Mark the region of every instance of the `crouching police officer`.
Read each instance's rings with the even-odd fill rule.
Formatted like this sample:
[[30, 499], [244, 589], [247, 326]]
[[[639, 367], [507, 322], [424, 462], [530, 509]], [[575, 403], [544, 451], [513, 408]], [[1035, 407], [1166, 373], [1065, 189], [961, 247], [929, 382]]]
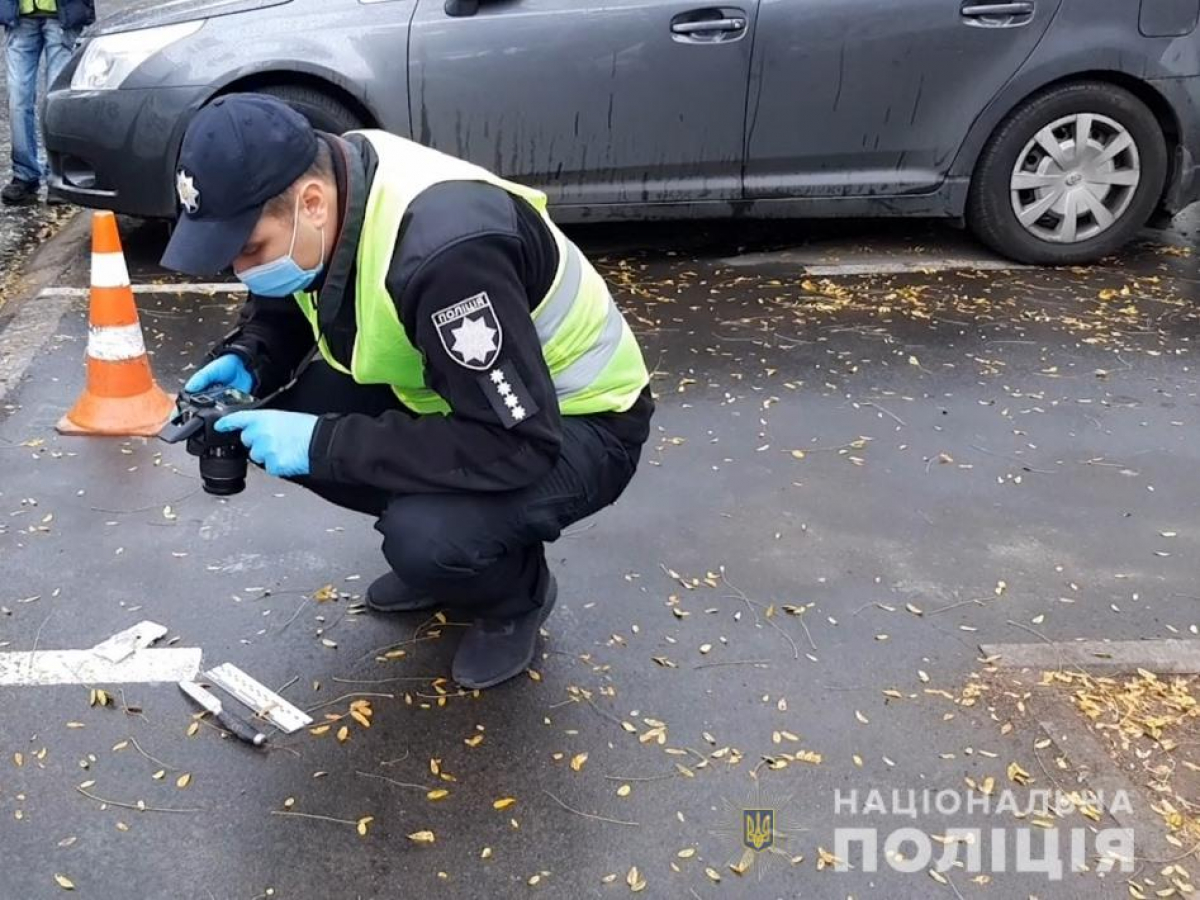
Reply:
[[538, 631], [556, 601], [557, 587], [543, 550], [566, 526], [615, 502], [633, 477], [654, 409], [642, 352], [597, 271], [547, 215], [545, 194], [498, 178], [486, 170], [385, 132], [367, 130], [340, 136], [314, 131], [303, 117], [273, 98], [245, 93], [220, 98], [194, 116], [183, 141], [176, 185], [183, 211], [161, 264], [168, 269], [203, 277], [231, 268], [251, 293], [238, 324], [185, 386], [190, 392], [225, 384], [271, 399], [265, 409], [233, 413], [217, 427], [239, 431], [253, 461], [339, 505], [374, 516], [390, 571], [370, 585], [366, 603], [377, 612], [414, 611], [446, 606], [474, 620], [454, 656], [453, 677], [466, 688], [487, 688], [521, 673], [533, 659]]

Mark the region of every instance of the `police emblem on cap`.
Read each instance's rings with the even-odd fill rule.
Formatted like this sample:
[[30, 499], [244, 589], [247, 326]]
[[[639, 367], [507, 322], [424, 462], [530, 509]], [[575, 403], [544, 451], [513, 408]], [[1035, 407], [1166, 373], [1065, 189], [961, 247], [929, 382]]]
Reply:
[[432, 319], [444, 348], [456, 363], [470, 369], [484, 371], [490, 368], [499, 356], [503, 337], [501, 327], [487, 292], [482, 292], [432, 314]]
[[189, 214], [195, 214], [199, 209], [200, 191], [195, 187], [193, 176], [181, 168], [177, 175], [177, 192], [180, 202]]

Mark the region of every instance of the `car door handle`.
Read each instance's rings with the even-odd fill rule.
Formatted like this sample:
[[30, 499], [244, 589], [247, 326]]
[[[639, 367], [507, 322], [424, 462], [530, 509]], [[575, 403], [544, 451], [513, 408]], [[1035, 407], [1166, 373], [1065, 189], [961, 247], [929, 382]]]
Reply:
[[747, 24], [747, 20], [743, 18], [724, 18], [720, 19], [698, 21], [678, 22], [672, 24], [671, 30], [674, 34], [687, 36], [711, 33], [735, 33], [745, 31]]
[[1030, 0], [1017, 0], [1017, 2], [993, 3], [968, 3], [962, 6], [961, 14], [971, 24], [998, 26], [1024, 24], [1031, 21], [1036, 9], [1035, 3]]

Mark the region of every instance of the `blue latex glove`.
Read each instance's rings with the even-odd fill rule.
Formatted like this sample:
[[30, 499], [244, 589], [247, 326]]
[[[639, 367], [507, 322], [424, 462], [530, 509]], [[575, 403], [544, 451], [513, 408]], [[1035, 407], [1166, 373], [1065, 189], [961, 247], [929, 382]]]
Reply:
[[275, 410], [252, 410], [232, 413], [218, 420], [214, 428], [220, 432], [241, 431], [241, 441], [250, 451], [250, 459], [264, 467], [269, 474], [278, 477], [292, 477], [310, 474], [310, 445], [318, 420], [315, 415]]
[[187, 382], [184, 387], [185, 391], [191, 393], [202, 391], [214, 386], [229, 386], [247, 393], [252, 393], [254, 386], [254, 379], [241, 358], [233, 354], [224, 354], [198, 370]]

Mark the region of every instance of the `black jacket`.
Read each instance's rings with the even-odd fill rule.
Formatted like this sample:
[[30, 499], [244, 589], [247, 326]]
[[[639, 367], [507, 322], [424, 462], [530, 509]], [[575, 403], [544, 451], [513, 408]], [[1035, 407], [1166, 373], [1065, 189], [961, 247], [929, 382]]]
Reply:
[[[558, 266], [557, 245], [535, 209], [500, 188], [481, 183], [450, 182], [427, 189], [412, 202], [403, 221], [386, 283], [410, 342], [424, 354], [427, 384], [453, 408], [453, 414], [414, 416], [397, 402], [397, 410], [377, 417], [332, 412], [321, 417], [310, 446], [313, 480], [378, 488], [390, 494], [498, 491], [522, 488], [548, 473], [558, 457], [562, 422], [555, 391], [530, 314], [550, 288]], [[322, 136], [333, 147], [342, 226], [328, 267], [317, 285], [320, 328], [335, 359], [348, 368], [357, 328], [355, 313], [356, 258], [366, 199], [379, 160], [365, 139]], [[284, 385], [315, 346], [311, 326], [292, 299], [249, 297], [237, 331], [213, 352], [235, 352], [248, 363], [261, 396]], [[486, 372], [466, 367], [438, 335], [434, 314], [485, 292], [499, 325], [500, 353]], [[648, 388], [629, 412], [588, 417], [632, 447], [647, 440], [654, 405]], [[527, 414], [518, 421], [508, 414], [488, 377], [502, 369]]]

